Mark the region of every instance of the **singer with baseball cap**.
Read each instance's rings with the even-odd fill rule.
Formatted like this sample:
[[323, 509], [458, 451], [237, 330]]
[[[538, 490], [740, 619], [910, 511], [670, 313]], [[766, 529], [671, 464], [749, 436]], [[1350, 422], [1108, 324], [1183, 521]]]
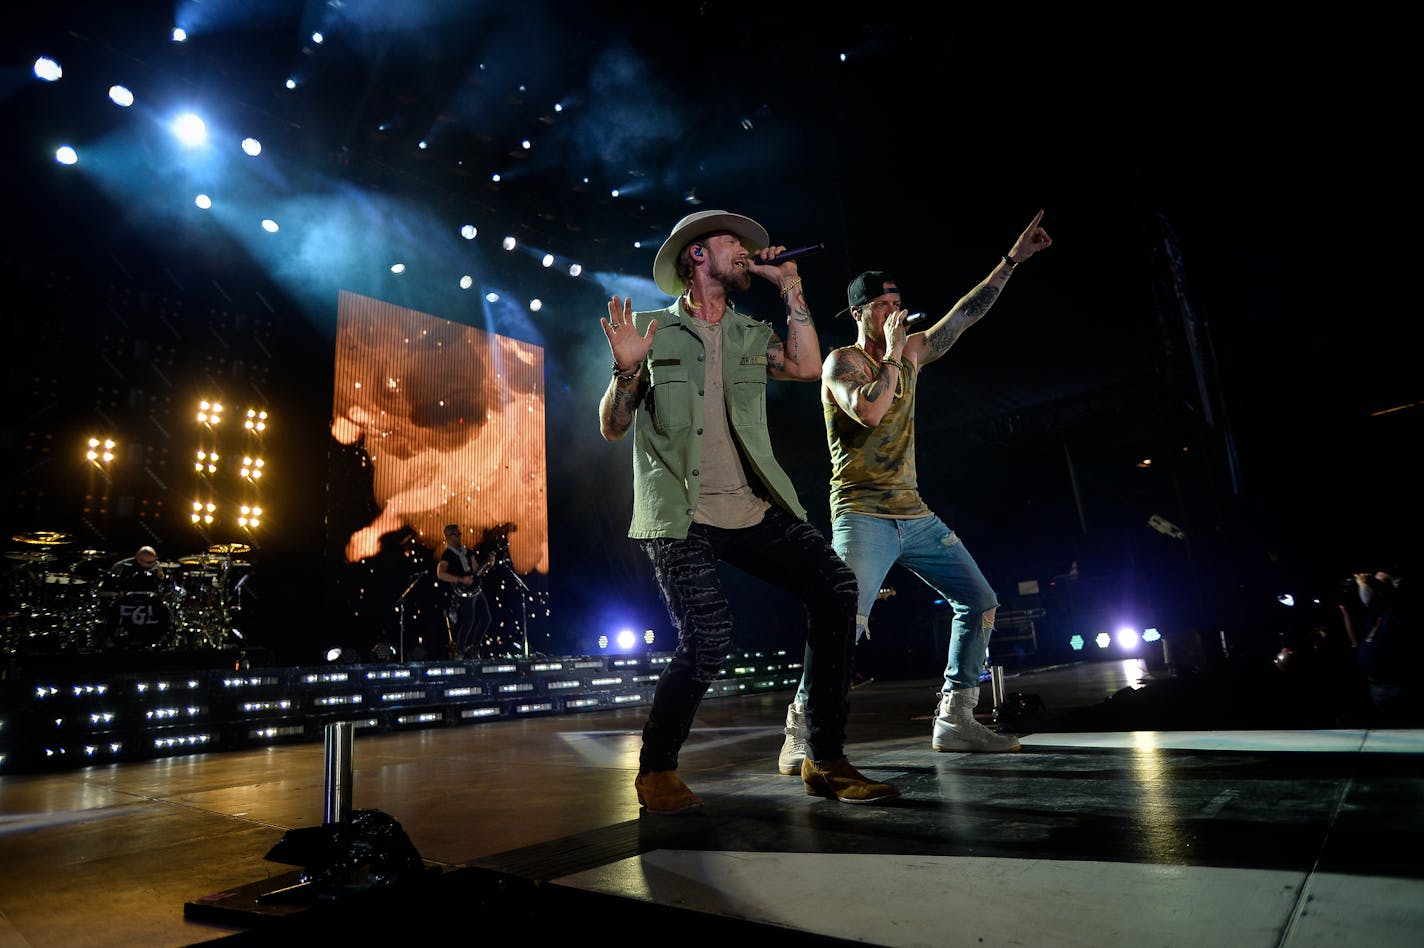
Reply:
[[[808, 621], [804, 666], [806, 754], [800, 772], [808, 794], [858, 804], [898, 797], [895, 787], [865, 778], [844, 757], [844, 738], [857, 597], [855, 576], [807, 518], [792, 483], [775, 458], [767, 425], [767, 379], [813, 381], [821, 376], [821, 347], [802, 289], [795, 256], [773, 263], [783, 250], [754, 219], [717, 209], [692, 213], [676, 224], [654, 259], [653, 281], [674, 300], [663, 309], [634, 313], [631, 301], [613, 296], [601, 324], [612, 354], [611, 379], [600, 403], [600, 432], [611, 442], [633, 430], [633, 509], [629, 533], [649, 558], [679, 638], [675, 652], [660, 676], [644, 728], [635, 793], [647, 812], [674, 815], [703, 805], [677, 774], [678, 757], [703, 696], [722, 668], [732, 644], [733, 619], [718, 570], [723, 561], [794, 595], [805, 605]], [[786, 309], [786, 336], [735, 308], [731, 296], [749, 291], [755, 276], [774, 285]]]
[[[998, 604], [997, 596], [958, 536], [927, 507], [918, 491], [915, 457], [915, 400], [919, 372], [939, 358], [993, 305], [1016, 268], [1053, 243], [1041, 225], [1041, 209], [988, 275], [924, 332], [907, 333], [908, 316], [897, 280], [884, 270], [864, 271], [848, 284], [846, 311], [856, 325], [856, 344], [831, 351], [822, 368], [821, 398], [832, 465], [830, 500], [833, 546], [855, 573], [859, 590], [856, 640], [867, 633], [869, 614], [889, 569], [897, 563], [917, 575], [953, 606], [954, 613], [943, 684], [932, 732], [932, 748], [937, 751], [1003, 752], [1019, 749], [1018, 738], [986, 729], [973, 718]], [[797, 773], [806, 754], [805, 680], [789, 708], [778, 768], [783, 775]]]

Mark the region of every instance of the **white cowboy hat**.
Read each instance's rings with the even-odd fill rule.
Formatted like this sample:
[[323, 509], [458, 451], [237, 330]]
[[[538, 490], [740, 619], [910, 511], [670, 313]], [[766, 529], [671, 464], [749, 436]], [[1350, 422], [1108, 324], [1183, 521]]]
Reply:
[[686, 245], [696, 238], [715, 231], [729, 231], [739, 238], [748, 251], [754, 252], [770, 245], [767, 230], [750, 218], [722, 210], [707, 210], [688, 215], [677, 223], [657, 253], [653, 267], [653, 278], [658, 288], [671, 296], [678, 296], [683, 292], [684, 286], [676, 271], [677, 258]]

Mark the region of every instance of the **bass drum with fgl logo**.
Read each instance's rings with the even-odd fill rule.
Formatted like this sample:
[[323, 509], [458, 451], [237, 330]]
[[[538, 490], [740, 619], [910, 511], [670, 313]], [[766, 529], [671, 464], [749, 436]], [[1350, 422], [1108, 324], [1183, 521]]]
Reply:
[[170, 609], [163, 596], [156, 592], [140, 592], [125, 592], [113, 601], [107, 610], [105, 625], [109, 644], [120, 649], [153, 649], [171, 647], [173, 631]]

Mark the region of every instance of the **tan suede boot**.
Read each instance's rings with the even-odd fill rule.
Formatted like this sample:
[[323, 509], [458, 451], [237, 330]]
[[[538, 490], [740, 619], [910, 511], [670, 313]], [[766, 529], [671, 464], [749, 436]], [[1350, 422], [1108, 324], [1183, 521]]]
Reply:
[[703, 806], [703, 801], [687, 787], [674, 770], [638, 774], [635, 780], [635, 789], [639, 803], [649, 812], [666, 815], [682, 813]]
[[859, 804], [885, 801], [899, 797], [899, 790], [892, 785], [873, 781], [863, 775], [843, 757], [831, 761], [815, 762], [808, 755], [803, 761], [801, 773], [807, 794], [833, 799], [846, 803]]

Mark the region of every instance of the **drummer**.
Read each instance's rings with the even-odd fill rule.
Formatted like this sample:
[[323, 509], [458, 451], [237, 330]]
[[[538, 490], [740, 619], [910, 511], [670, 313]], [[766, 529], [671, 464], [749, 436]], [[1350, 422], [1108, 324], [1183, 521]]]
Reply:
[[153, 547], [145, 545], [139, 548], [134, 556], [120, 561], [111, 568], [110, 576], [120, 592], [158, 592], [166, 577]]

